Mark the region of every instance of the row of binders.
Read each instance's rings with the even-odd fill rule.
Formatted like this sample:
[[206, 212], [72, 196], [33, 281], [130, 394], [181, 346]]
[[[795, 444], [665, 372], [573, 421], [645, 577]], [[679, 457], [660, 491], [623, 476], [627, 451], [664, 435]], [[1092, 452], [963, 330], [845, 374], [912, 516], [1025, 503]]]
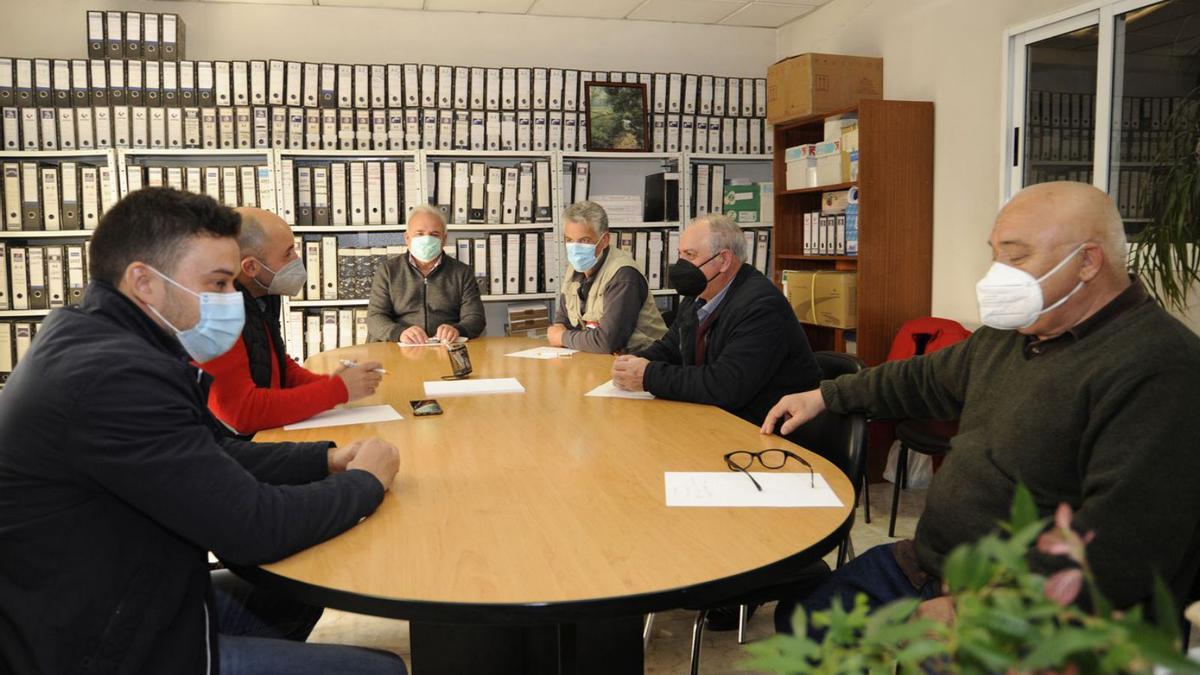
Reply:
[[[441, 109], [331, 109], [252, 106], [223, 107], [150, 107], [142, 105], [86, 106], [82, 107], [0, 107], [0, 147], [9, 151], [61, 150], [122, 148], [149, 149], [263, 149], [358, 150], [586, 151], [589, 146], [585, 113], [548, 111], [490, 112]], [[682, 114], [652, 114], [649, 150], [656, 152], [685, 152], [722, 154], [771, 153], [774, 135], [761, 118], [725, 118]]]
[[803, 214], [803, 254], [816, 256], [825, 255], [858, 255], [858, 217], [856, 208], [839, 213], [807, 212]]
[[0, 321], [0, 384], [6, 383], [17, 362], [25, 355], [31, 345], [34, 335], [41, 329], [42, 321]]
[[408, 214], [420, 201], [420, 182], [416, 162], [395, 160], [377, 161], [326, 161], [284, 158], [280, 165], [281, 215], [287, 222], [303, 226], [327, 226], [400, 225], [406, 221]]
[[[1096, 101], [1095, 95], [1086, 93], [1071, 93], [1034, 90], [1029, 92], [1027, 124], [1031, 126], [1062, 128], [1091, 128]], [[1121, 129], [1154, 131], [1167, 129], [1172, 115], [1186, 107], [1197, 105], [1181, 97], [1127, 97], [1122, 97], [1119, 109], [1114, 109], [1114, 127], [1118, 125]]]
[[184, 56], [185, 23], [175, 14], [167, 14], [113, 11], [87, 11], [87, 55], [93, 59], [145, 59], [151, 61], [177, 61]]
[[116, 193], [113, 174], [109, 167], [69, 161], [58, 163], [45, 163], [24, 161], [0, 163], [0, 201], [3, 205], [4, 230], [9, 231], [70, 230], [90, 230], [96, 227], [102, 214], [113, 205]]
[[285, 348], [288, 355], [298, 362], [303, 362], [305, 358], [333, 349], [368, 343], [367, 308], [340, 309], [328, 308], [315, 312], [306, 312], [302, 310], [292, 310], [288, 312], [284, 329]]
[[1147, 219], [1152, 216], [1150, 198], [1153, 185], [1153, 168], [1144, 167], [1137, 169], [1120, 168], [1116, 183], [1117, 191], [1116, 195], [1117, 207], [1123, 218], [1136, 219]]
[[369, 297], [375, 270], [387, 260], [404, 253], [407, 249], [401, 245], [362, 247], [342, 247], [335, 236], [327, 236], [317, 239], [304, 239], [296, 237], [296, 251], [303, 256], [308, 277], [306, 284], [292, 300], [363, 300]]
[[88, 280], [86, 260], [87, 250], [85, 244], [76, 244], [37, 246], [10, 246], [0, 241], [0, 310], [46, 310], [80, 303]]
[[431, 194], [435, 197], [432, 201], [442, 213], [448, 223], [465, 224], [553, 223], [554, 218], [550, 161], [546, 160], [520, 162], [514, 166], [498, 166], [476, 161], [438, 161], [433, 163]]
[[76, 107], [103, 105], [135, 105], [197, 107], [246, 105], [365, 109], [390, 108], [441, 108], [474, 111], [587, 111], [587, 85], [629, 82], [647, 87], [647, 112], [704, 115], [734, 118], [766, 118], [766, 80], [676, 73], [600, 72], [543, 68], [494, 68], [405, 64], [375, 65], [322, 64], [278, 61], [174, 61], [142, 60], [135, 56], [108, 54], [100, 59], [36, 59], [0, 57], [0, 106], [35, 107]]
[[692, 172], [693, 182], [691, 193], [692, 197], [691, 212], [697, 216], [701, 216], [713, 213], [718, 214], [723, 213], [725, 177], [725, 166], [720, 164], [694, 163]]
[[[481, 295], [516, 295], [557, 291], [561, 276], [561, 257], [557, 234], [546, 232], [487, 233], [479, 237], [460, 237], [445, 246], [443, 252], [473, 268]], [[376, 268], [382, 263], [407, 251], [404, 245], [373, 246], [368, 248], [340, 247], [336, 236], [324, 236], [319, 239], [297, 240], [297, 249], [303, 251], [308, 280], [302, 294], [292, 299], [331, 301], [368, 299]]]
[[188, 165], [168, 166], [156, 165], [146, 166], [132, 164], [126, 167], [126, 194], [147, 187], [169, 187], [198, 194], [205, 194], [228, 207], [261, 207], [274, 212], [276, 205], [276, 188], [270, 167], [263, 165], [192, 166]]

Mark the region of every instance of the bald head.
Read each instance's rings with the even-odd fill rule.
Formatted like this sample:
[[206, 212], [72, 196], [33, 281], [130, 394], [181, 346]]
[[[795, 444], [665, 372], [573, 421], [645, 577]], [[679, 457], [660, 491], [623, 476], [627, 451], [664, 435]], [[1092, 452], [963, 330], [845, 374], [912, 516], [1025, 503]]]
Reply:
[[1075, 182], [1050, 182], [1027, 187], [1014, 196], [1001, 210], [997, 217], [992, 239], [994, 247], [1015, 252], [1024, 249], [1063, 254], [1082, 243], [1094, 243], [1103, 252], [1105, 273], [1123, 280], [1127, 273], [1127, 247], [1124, 227], [1118, 210], [1110, 197], [1092, 185]]
[[1000, 210], [991, 234], [990, 245], [996, 262], [1022, 270], [1038, 280], [1044, 309], [1033, 323], [1018, 330], [1023, 333], [1045, 338], [1058, 335], [1087, 319], [1129, 286], [1126, 239], [1120, 215], [1109, 196], [1091, 185], [1072, 182], [1052, 182], [1028, 187], [1017, 194]]
[[[259, 208], [241, 207], [234, 210], [241, 218], [241, 227], [238, 241], [241, 258], [241, 265], [238, 281], [257, 296], [263, 294], [273, 274], [298, 257], [293, 233], [284, 220], [275, 214]], [[267, 272], [262, 270], [263, 265], [267, 267]], [[257, 285], [251, 282], [258, 278]]]
[[238, 241], [242, 256], [252, 256], [261, 258], [268, 255], [271, 241], [278, 242], [285, 240], [289, 242], [293, 240], [292, 232], [283, 219], [273, 213], [262, 209], [250, 207], [240, 207], [233, 210], [241, 216], [241, 229]]

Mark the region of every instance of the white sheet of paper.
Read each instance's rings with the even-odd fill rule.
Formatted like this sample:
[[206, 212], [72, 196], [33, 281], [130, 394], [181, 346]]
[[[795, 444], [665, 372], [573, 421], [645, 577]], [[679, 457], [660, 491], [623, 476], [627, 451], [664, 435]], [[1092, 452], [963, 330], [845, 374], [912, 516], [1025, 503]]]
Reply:
[[[424, 343], [411, 343], [397, 342], [398, 345], [403, 348], [432, 347], [439, 347], [444, 346], [444, 343], [435, 338], [431, 338], [430, 340]], [[454, 341], [456, 343], [466, 343], [469, 339], [461, 336]]]
[[402, 420], [402, 416], [390, 405], [374, 405], [368, 406], [341, 408], [336, 408], [320, 413], [300, 422], [284, 426], [284, 430], [296, 430], [359, 424], [375, 423]]
[[499, 394], [524, 393], [525, 389], [516, 378], [499, 378], [495, 379], [471, 379], [424, 382], [425, 395], [432, 398], [443, 397]]
[[841, 501], [820, 473], [814, 476], [815, 488], [811, 482], [807, 470], [796, 472], [750, 472], [763, 488], [759, 492], [750, 480], [740, 472], [665, 472], [666, 506], [695, 507], [841, 507]]
[[611, 379], [588, 392], [585, 396], [592, 397], [606, 397], [645, 400], [652, 400], [656, 397], [645, 391], [635, 392], [618, 389]]
[[547, 360], [571, 356], [579, 350], [555, 347], [538, 347], [507, 354], [505, 356], [543, 360]]

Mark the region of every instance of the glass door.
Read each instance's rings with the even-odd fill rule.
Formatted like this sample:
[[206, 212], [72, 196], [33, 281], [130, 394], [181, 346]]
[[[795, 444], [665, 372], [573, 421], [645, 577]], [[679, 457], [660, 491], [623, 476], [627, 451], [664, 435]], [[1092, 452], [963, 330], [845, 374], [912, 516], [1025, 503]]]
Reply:
[[1038, 183], [1063, 180], [1094, 183], [1094, 175], [1098, 58], [1100, 51], [1100, 31], [1099, 12], [1093, 11], [1017, 35], [1010, 46], [1013, 78], [1012, 134], [1009, 147], [1012, 159], [1007, 193], [1011, 195], [1022, 187]]
[[1114, 7], [1113, 68], [1107, 190], [1116, 201], [1129, 234], [1136, 234], [1151, 220], [1156, 185], [1163, 190], [1171, 168], [1198, 150], [1185, 140], [1195, 136], [1188, 131], [1197, 125], [1197, 102], [1200, 83], [1200, 0], [1166, 0], [1151, 4], [1126, 2]]

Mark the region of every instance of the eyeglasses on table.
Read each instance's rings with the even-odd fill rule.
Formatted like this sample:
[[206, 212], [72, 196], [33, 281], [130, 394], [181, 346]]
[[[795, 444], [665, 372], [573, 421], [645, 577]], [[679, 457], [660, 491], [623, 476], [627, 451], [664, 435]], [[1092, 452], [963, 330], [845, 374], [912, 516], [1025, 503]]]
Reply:
[[800, 456], [790, 451], [779, 448], [769, 448], [757, 452], [741, 450], [727, 453], [722, 457], [730, 470], [742, 472], [750, 479], [758, 491], [762, 492], [762, 487], [748, 470], [756, 461], [765, 468], [772, 470], [783, 468], [788, 459], [793, 459], [809, 469], [811, 487], [815, 488], [815, 473], [811, 464]]

